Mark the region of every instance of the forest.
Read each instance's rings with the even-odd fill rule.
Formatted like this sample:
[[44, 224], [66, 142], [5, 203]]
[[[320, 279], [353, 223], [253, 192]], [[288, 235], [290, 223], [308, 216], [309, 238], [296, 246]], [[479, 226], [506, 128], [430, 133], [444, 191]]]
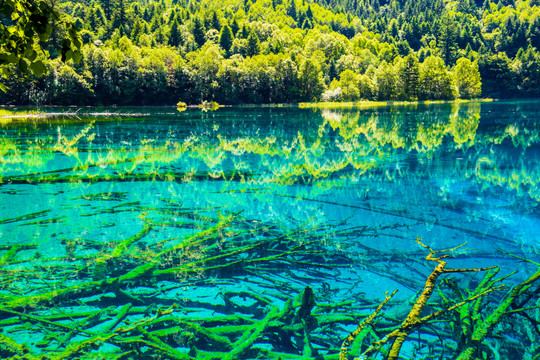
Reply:
[[293, 103], [319, 101], [397, 100], [401, 101], [520, 97], [531, 98], [540, 96], [540, 0], [501, 0], [497, 2], [472, 0], [447, 1], [377, 0], [187, 0], [83, 0], [75, 1], [51, 0], [52, 6], [64, 13], [77, 28], [82, 45], [80, 59], [66, 59], [60, 51], [67, 29], [62, 24], [55, 26], [43, 47], [46, 51], [38, 54], [46, 68], [43, 77], [28, 73], [15, 64], [1, 83], [9, 90], [0, 93], [0, 103], [7, 105], [173, 105], [180, 101], [190, 104], [213, 101], [223, 104]]

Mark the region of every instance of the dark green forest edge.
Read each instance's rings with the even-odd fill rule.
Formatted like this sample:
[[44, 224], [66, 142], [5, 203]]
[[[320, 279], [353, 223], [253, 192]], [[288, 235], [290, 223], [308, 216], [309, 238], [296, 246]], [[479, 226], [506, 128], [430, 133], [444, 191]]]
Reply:
[[[224, 104], [253, 103], [283, 103], [315, 101], [400, 100], [446, 100], [485, 97], [537, 97], [540, 93], [540, 9], [538, 0], [501, 0], [497, 2], [470, 0], [455, 1], [437, 0], [418, 1], [352, 0], [231, 0], [213, 1], [160, 0], [88, 0], [72, 1], [50, 0], [52, 7], [66, 14], [70, 20], [56, 26], [44, 44], [47, 51], [35, 54], [47, 70], [46, 76], [24, 75], [25, 64], [11, 65], [14, 69], [2, 82], [10, 90], [0, 94], [1, 104], [128, 105], [175, 105], [179, 100], [190, 105], [212, 100]], [[65, 57], [66, 24], [74, 23], [79, 29], [82, 59], [77, 63]], [[4, 14], [2, 23], [11, 21]]]

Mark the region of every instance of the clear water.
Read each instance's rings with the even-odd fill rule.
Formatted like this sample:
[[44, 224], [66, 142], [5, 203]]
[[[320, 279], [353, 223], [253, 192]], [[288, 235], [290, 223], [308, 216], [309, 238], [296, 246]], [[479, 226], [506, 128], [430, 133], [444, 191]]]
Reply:
[[[430, 249], [441, 250], [464, 246], [448, 252], [447, 269], [501, 267], [495, 279], [517, 272], [492, 286], [507, 285], [471, 300], [486, 271], [442, 274], [421, 316], [425, 316], [467, 299], [468, 313], [485, 320], [516, 286], [537, 272], [539, 263], [540, 200], [540, 103], [532, 101], [383, 107], [370, 109], [224, 108], [211, 112], [191, 109], [180, 113], [170, 108], [106, 109], [80, 109], [68, 116], [56, 114], [46, 119], [3, 121], [0, 130], [0, 357], [44, 354], [52, 358], [203, 359], [207, 358], [250, 359], [338, 358], [344, 338], [385, 299], [385, 293], [399, 290], [349, 349], [349, 358], [358, 357], [404, 321], [437, 263], [426, 259]], [[493, 324], [474, 353], [480, 359], [534, 359], [540, 352], [538, 284], [532, 283], [515, 302], [512, 313]], [[411, 331], [399, 353], [402, 359], [454, 359], [465, 349], [468, 333], [457, 310], [448, 310]], [[368, 352], [365, 358], [383, 358], [393, 342], [391, 338], [381, 350]], [[309, 293], [312, 288], [316, 305], [311, 309]]]

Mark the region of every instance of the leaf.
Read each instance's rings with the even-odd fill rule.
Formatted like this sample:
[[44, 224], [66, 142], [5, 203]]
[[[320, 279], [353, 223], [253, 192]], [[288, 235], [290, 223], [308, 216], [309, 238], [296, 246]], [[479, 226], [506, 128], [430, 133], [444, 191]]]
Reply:
[[35, 49], [31, 47], [28, 47], [26, 51], [25, 50], [25, 55], [27, 59], [31, 62], [33, 62], [37, 57], [37, 53]]
[[83, 56], [81, 51], [74, 51], [72, 56], [73, 60], [75, 63], [79, 63], [81, 60]]
[[82, 45], [82, 42], [76, 37], [72, 37], [72, 43], [75, 48], [80, 49]]
[[1, 69], [2, 77], [6, 79], [8, 79], [11, 72], [10, 68], [8, 67], [2, 67]]
[[7, 61], [10, 63], [17, 63], [18, 61], [18, 59], [16, 55], [12, 53], [10, 53], [7, 57]]
[[47, 69], [43, 62], [40, 60], [35, 62], [34, 62], [30, 65], [30, 69], [34, 75], [35, 74], [37, 76], [41, 76], [47, 72]]
[[23, 73], [27, 73], [28, 71], [28, 63], [26, 59], [22, 58], [19, 60], [18, 66], [21, 72]]
[[62, 48], [70, 48], [71, 46], [71, 40], [67, 38], [66, 38], [62, 40]]

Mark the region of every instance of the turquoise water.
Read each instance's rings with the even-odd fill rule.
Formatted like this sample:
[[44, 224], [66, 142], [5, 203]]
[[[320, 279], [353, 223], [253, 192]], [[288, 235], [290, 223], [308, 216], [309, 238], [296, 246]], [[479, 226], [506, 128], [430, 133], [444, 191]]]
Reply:
[[[540, 352], [538, 284], [519, 285], [538, 271], [540, 148], [540, 102], [524, 101], [380, 107], [371, 109], [225, 108], [207, 112], [191, 109], [180, 113], [173, 108], [95, 109], [47, 109], [51, 116], [29, 121], [3, 119], [0, 129], [0, 357], [47, 355], [51, 358], [277, 359], [338, 358], [344, 339], [395, 290], [399, 290], [347, 348], [349, 357], [384, 359], [396, 340], [391, 335], [380, 349], [374, 344], [402, 325], [438, 262], [425, 259], [431, 250], [455, 249], [432, 257], [448, 255], [446, 269], [478, 269], [482, 271], [442, 273], [434, 282], [436, 288], [418, 318], [441, 311], [437, 316], [400, 329], [409, 334], [398, 353], [403, 359], [534, 359]], [[495, 309], [506, 301], [505, 315], [492, 322]], [[484, 323], [488, 335], [477, 338]], [[514, 287], [523, 290], [509, 301]], [[498, 272], [482, 269], [497, 266]]]

